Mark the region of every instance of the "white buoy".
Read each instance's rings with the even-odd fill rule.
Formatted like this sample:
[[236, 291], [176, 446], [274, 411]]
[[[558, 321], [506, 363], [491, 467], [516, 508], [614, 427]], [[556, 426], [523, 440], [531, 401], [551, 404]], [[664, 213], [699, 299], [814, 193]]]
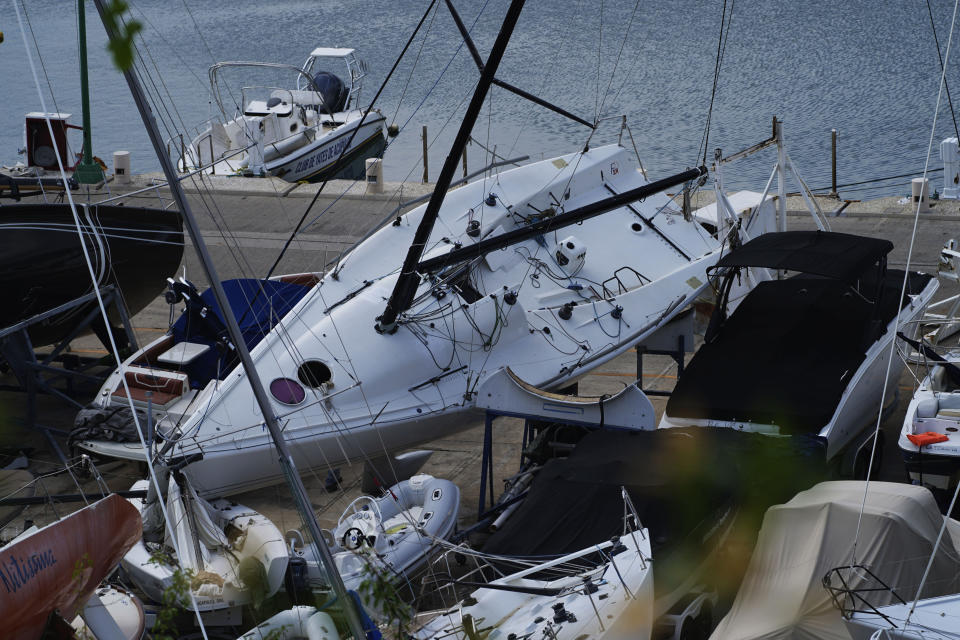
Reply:
[[929, 180], [925, 178], [915, 178], [911, 180], [912, 198], [914, 203], [920, 203], [920, 210], [925, 211], [929, 209]]
[[130, 151], [115, 151], [113, 155], [114, 177], [115, 184], [129, 184], [131, 181], [130, 166]]
[[365, 168], [367, 187], [367, 191], [371, 193], [383, 193], [383, 175], [382, 160], [378, 158], [368, 158], [365, 162]]
[[941, 142], [940, 149], [941, 158], [944, 165], [944, 186], [939, 197], [950, 199], [960, 199], [960, 144], [958, 144], [958, 138], [953, 137], [945, 139]]

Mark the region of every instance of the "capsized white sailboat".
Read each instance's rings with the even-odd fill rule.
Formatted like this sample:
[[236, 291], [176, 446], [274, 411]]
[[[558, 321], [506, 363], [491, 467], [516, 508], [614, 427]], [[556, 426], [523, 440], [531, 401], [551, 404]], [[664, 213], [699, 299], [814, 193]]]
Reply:
[[[658, 331], [708, 288], [706, 272], [740, 233], [757, 233], [759, 215], [751, 215], [743, 231], [728, 206], [719, 225], [703, 224], [662, 193], [670, 188], [689, 192], [707, 173], [701, 166], [650, 183], [635, 157], [619, 144], [591, 148], [589, 139], [578, 152], [487, 176], [454, 191], [447, 191], [489, 89], [494, 83], [593, 129], [597, 126], [494, 77], [522, 9], [523, 0], [512, 0], [487, 60], [483, 61], [451, 2], [447, 4], [481, 75], [428, 204], [402, 215], [361, 242], [297, 298], [280, 292], [276, 281], [255, 283], [262, 291], [238, 295], [236, 317], [256, 318], [242, 345], [231, 344], [211, 299], [203, 300], [185, 283], [176, 286], [176, 294], [184, 297], [189, 311], [174, 330], [128, 359], [105, 383], [94, 404], [105, 410], [132, 397], [144, 408], [154, 404], [165, 456], [197, 459], [183, 470], [201, 495], [227, 494], [280, 482], [283, 462], [273, 455], [267, 430], [276, 412], [299, 467], [325, 468], [372, 453], [393, 452], [469, 427], [481, 412], [476, 405], [483, 381], [507, 367], [534, 387], [550, 388], [568, 384]], [[98, 454], [142, 460], [142, 448], [87, 433], [77, 445]], [[235, 367], [234, 352], [249, 348], [255, 373]], [[259, 397], [248, 381], [251, 376], [266, 381], [270, 398]], [[162, 395], [146, 399], [146, 390]]]
[[[614, 144], [528, 165], [472, 183], [448, 193], [426, 246], [421, 279], [412, 306], [400, 315], [395, 333], [379, 332], [374, 328], [426, 207], [414, 209], [357, 246], [296, 303], [251, 350], [261, 376], [267, 383], [300, 465], [323, 468], [370, 451], [396, 451], [471, 426], [478, 385], [507, 365], [523, 380], [542, 388], [567, 384], [656, 332], [706, 289], [706, 270], [718, 260], [727, 241], [690, 218], [640, 172], [630, 152]], [[244, 373], [223, 356], [201, 368], [197, 352], [212, 352], [223, 339], [198, 325], [151, 343], [125, 362], [106, 382], [95, 403], [103, 409], [126, 401], [120, 378], [125, 375], [134, 395], [139, 387], [165, 392], [155, 403], [159, 434], [173, 445], [171, 455], [204, 455], [184, 470], [201, 494], [224, 494], [279, 482], [280, 472]], [[540, 223], [548, 230], [474, 258], [442, 266], [449, 251], [522, 231]], [[612, 195], [648, 187], [649, 195], [572, 226], [550, 228], [552, 218], [589, 207], [601, 208]], [[77, 444], [95, 453], [136, 459], [143, 455], [138, 445], [89, 439]], [[676, 186], [698, 175], [691, 171]]]

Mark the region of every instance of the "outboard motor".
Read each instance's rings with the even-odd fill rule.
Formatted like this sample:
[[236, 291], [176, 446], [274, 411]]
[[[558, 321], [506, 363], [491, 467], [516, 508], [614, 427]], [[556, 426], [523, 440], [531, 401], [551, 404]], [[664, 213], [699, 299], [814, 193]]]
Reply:
[[313, 79], [314, 89], [319, 93], [323, 100], [322, 110], [331, 113], [342, 111], [346, 105], [349, 92], [343, 81], [333, 73], [325, 71], [321, 71], [316, 74]]
[[311, 592], [308, 580], [307, 560], [303, 557], [295, 554], [291, 554], [286, 573], [284, 577], [284, 584], [287, 595], [295, 604], [300, 603], [307, 603], [311, 601]]

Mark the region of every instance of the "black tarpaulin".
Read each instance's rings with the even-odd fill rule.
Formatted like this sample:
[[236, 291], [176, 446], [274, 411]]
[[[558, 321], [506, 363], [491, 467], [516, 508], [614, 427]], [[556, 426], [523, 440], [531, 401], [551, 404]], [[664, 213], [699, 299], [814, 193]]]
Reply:
[[[904, 271], [891, 268], [885, 275], [879, 309], [840, 280], [801, 278], [763, 282], [753, 289], [717, 332], [713, 340], [702, 345], [679, 378], [666, 406], [667, 415], [680, 418], [723, 420], [777, 425], [782, 433], [817, 433], [830, 421], [847, 386], [864, 362], [866, 351], [879, 337], [869, 332], [874, 317], [884, 328], [908, 299], [899, 300]], [[919, 293], [932, 278], [927, 274], [910, 273], [907, 293]], [[864, 290], [875, 290], [875, 277], [864, 279]]]
[[733, 517], [744, 519], [744, 512], [762, 514], [768, 506], [784, 500], [822, 477], [823, 452], [804, 447], [799, 439], [776, 439], [754, 433], [696, 427], [633, 432], [598, 430], [585, 435], [568, 458], [552, 459], [538, 472], [521, 507], [485, 542], [484, 552], [499, 555], [536, 557], [564, 555], [601, 542], [623, 533], [624, 504], [620, 486], [625, 487], [651, 540], [657, 592], [667, 592], [691, 573], [711, 551]]
[[834, 232], [814, 231], [789, 231], [759, 235], [717, 261], [716, 268], [731, 267], [760, 267], [796, 271], [849, 281], [855, 280], [893, 249], [893, 244], [887, 240]]

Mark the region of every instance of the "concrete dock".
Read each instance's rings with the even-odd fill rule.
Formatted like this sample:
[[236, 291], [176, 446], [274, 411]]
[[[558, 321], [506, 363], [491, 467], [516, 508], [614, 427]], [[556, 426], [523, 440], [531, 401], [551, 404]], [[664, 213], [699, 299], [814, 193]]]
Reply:
[[[187, 193], [222, 278], [263, 277], [316, 196], [302, 233], [295, 239], [274, 273], [318, 272], [403, 203], [430, 193], [432, 185], [386, 183], [382, 194], [369, 194], [364, 183], [330, 182], [317, 197], [319, 185], [292, 185], [281, 180], [216, 177], [186, 181]], [[890, 239], [896, 246], [890, 258], [891, 266], [903, 267], [913, 227], [914, 206], [892, 198], [862, 202], [846, 202], [833, 198], [818, 199], [834, 230]], [[76, 493], [75, 479], [58, 471], [63, 467], [43, 435], [24, 426], [25, 400], [23, 392], [0, 391], [0, 452], [10, 454], [28, 448], [34, 475], [49, 474], [38, 493]], [[435, 452], [423, 471], [457, 482], [462, 491], [461, 525], [471, 525], [477, 510], [483, 430], [480, 426], [422, 446]], [[935, 201], [930, 212], [920, 214], [911, 264], [917, 270], [935, 272], [941, 247], [949, 238], [960, 238], [960, 201]], [[348, 501], [358, 494], [362, 463], [341, 466], [344, 490], [328, 493], [323, 489], [326, 472], [307, 472], [304, 477], [322, 526], [333, 526]], [[581, 382], [580, 391], [587, 396], [614, 392], [636, 379], [636, 354], [633, 350], [591, 373]], [[280, 486], [235, 496], [236, 500], [269, 515], [283, 531], [301, 526], [286, 487]], [[519, 420], [499, 419], [494, 424], [495, 486], [517, 469], [523, 427]], [[915, 379], [908, 369], [900, 380], [901, 397], [896, 411], [883, 423], [889, 446], [881, 474], [886, 480], [907, 481], [894, 444]], [[160, 175], [145, 175], [122, 187], [110, 183], [92, 194], [91, 201], [119, 195], [127, 204], [170, 206], [169, 192], [162, 186], [134, 195], [125, 195], [160, 181]], [[139, 343], [148, 342], [167, 329], [170, 309], [161, 296], [132, 319]], [[645, 356], [641, 380], [644, 387], [669, 390], [674, 383], [676, 370], [668, 356]], [[42, 398], [38, 420], [56, 429], [69, 430], [76, 411], [54, 398]], [[40, 525], [68, 512], [78, 505], [33, 506], [0, 534], [1, 539], [9, 539], [27, 517]], [[107, 463], [98, 467], [111, 490], [127, 489], [142, 473], [134, 464]], [[815, 228], [799, 197], [788, 197], [789, 229]], [[188, 245], [181, 268], [198, 287], [207, 286], [192, 248]], [[83, 355], [107, 354], [93, 337], [78, 339], [72, 349]], [[90, 495], [99, 495], [93, 478], [75, 478]], [[943, 285], [938, 300], [957, 291], [957, 287]], [[661, 412], [666, 401], [656, 397], [653, 405]], [[1, 383], [16, 384], [9, 375]], [[706, 193], [699, 205], [712, 199]]]

